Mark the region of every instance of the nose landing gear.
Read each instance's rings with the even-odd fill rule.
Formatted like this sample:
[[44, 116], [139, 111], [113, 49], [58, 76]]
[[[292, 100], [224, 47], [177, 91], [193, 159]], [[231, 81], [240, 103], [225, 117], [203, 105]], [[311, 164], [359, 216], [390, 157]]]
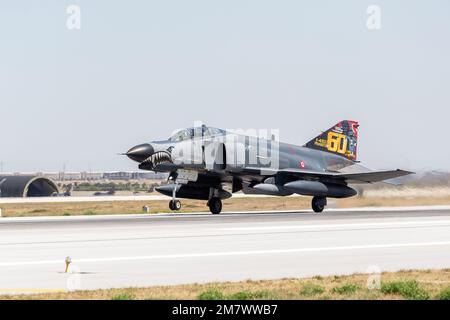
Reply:
[[174, 188], [173, 189], [172, 196], [172, 200], [169, 201], [169, 209], [173, 211], [179, 211], [181, 208], [181, 203], [180, 201], [176, 199], [176, 192], [178, 188], [178, 184], [175, 184]]

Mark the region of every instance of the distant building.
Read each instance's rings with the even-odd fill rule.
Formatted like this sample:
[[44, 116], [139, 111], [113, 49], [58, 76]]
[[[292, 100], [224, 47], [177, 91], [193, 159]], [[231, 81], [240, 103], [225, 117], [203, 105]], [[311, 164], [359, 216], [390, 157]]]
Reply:
[[87, 181], [110, 180], [139, 180], [162, 179], [166, 179], [168, 175], [167, 173], [157, 173], [149, 171], [142, 171], [137, 172], [133, 171], [102, 172], [65, 172], [62, 171], [58, 172], [36, 172], [28, 173], [21, 172], [7, 173], [3, 173], [2, 176], [33, 176], [46, 178], [51, 180], [60, 182], [67, 181]]
[[128, 180], [133, 179], [133, 172], [105, 172], [103, 175], [104, 180], [105, 179], [112, 180]]
[[81, 172], [81, 180], [102, 180], [103, 178], [104, 173], [102, 172]]

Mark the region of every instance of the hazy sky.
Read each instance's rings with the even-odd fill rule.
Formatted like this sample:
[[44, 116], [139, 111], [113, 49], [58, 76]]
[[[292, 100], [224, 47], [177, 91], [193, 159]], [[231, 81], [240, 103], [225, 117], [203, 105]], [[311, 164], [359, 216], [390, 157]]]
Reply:
[[[117, 1], [98, 0], [46, 1], [0, 0], [0, 157], [6, 171], [60, 171], [65, 163], [68, 170], [136, 170], [136, 164], [116, 154], [142, 142], [166, 138], [174, 128], [190, 126], [197, 120], [212, 126], [227, 128], [279, 128], [281, 140], [301, 145], [343, 118], [360, 120], [359, 161], [372, 168], [439, 169], [450, 170], [449, 124], [450, 110], [450, 6], [449, 0], [415, 1], [331, 1], [201, 0]], [[66, 8], [73, 3], [81, 8], [81, 30], [68, 30]], [[366, 25], [368, 6], [373, 4], [381, 7], [381, 30], [369, 30]]]

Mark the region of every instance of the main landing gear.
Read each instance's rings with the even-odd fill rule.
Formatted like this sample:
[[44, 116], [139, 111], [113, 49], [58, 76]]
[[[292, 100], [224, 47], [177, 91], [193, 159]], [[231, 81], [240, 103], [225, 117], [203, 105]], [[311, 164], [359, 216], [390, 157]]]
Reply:
[[170, 200], [169, 203], [169, 209], [175, 211], [177, 211], [181, 209], [181, 202], [178, 200]]
[[322, 212], [327, 204], [327, 200], [326, 197], [315, 196], [312, 200], [312, 208], [314, 212], [318, 213]]
[[220, 213], [222, 210], [222, 202], [219, 196], [219, 190], [215, 188], [210, 188], [209, 193], [209, 201], [208, 199], [207, 205], [209, 208], [211, 213], [214, 214], [220, 214]]
[[[206, 205], [210, 208], [209, 209], [212, 214], [220, 214], [222, 210], [222, 202], [219, 196], [219, 190], [214, 188], [210, 188], [209, 199]], [[179, 211], [181, 208], [181, 203], [180, 201], [176, 199], [176, 193], [179, 188], [178, 189], [178, 184], [175, 184], [175, 187], [173, 188], [172, 195], [172, 200], [169, 201], [169, 209], [173, 211]]]
[[[216, 197], [212, 197], [208, 202], [207, 204], [211, 213], [214, 214], [220, 214], [222, 210], [222, 202], [220, 198]], [[169, 209], [173, 211], [179, 211], [181, 208], [181, 202], [178, 200], [170, 200], [169, 203]]]
[[212, 197], [208, 202], [207, 204], [212, 214], [220, 214], [220, 213], [222, 209], [222, 202], [220, 198], [218, 197]]

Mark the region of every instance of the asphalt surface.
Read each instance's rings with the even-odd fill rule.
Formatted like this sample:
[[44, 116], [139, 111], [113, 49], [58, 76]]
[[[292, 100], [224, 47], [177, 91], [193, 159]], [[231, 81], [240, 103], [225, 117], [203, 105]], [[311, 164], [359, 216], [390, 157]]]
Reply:
[[[45, 218], [0, 218], [0, 293], [41, 292], [49, 290], [86, 289], [177, 284], [185, 283], [221, 281], [236, 281], [250, 279], [274, 279], [288, 277], [298, 277], [421, 268], [450, 268], [450, 207], [434, 208], [335, 210], [317, 214], [308, 211], [267, 213], [180, 214], [119, 216], [96, 216]], [[64, 273], [66, 256], [72, 259], [68, 273]]]

